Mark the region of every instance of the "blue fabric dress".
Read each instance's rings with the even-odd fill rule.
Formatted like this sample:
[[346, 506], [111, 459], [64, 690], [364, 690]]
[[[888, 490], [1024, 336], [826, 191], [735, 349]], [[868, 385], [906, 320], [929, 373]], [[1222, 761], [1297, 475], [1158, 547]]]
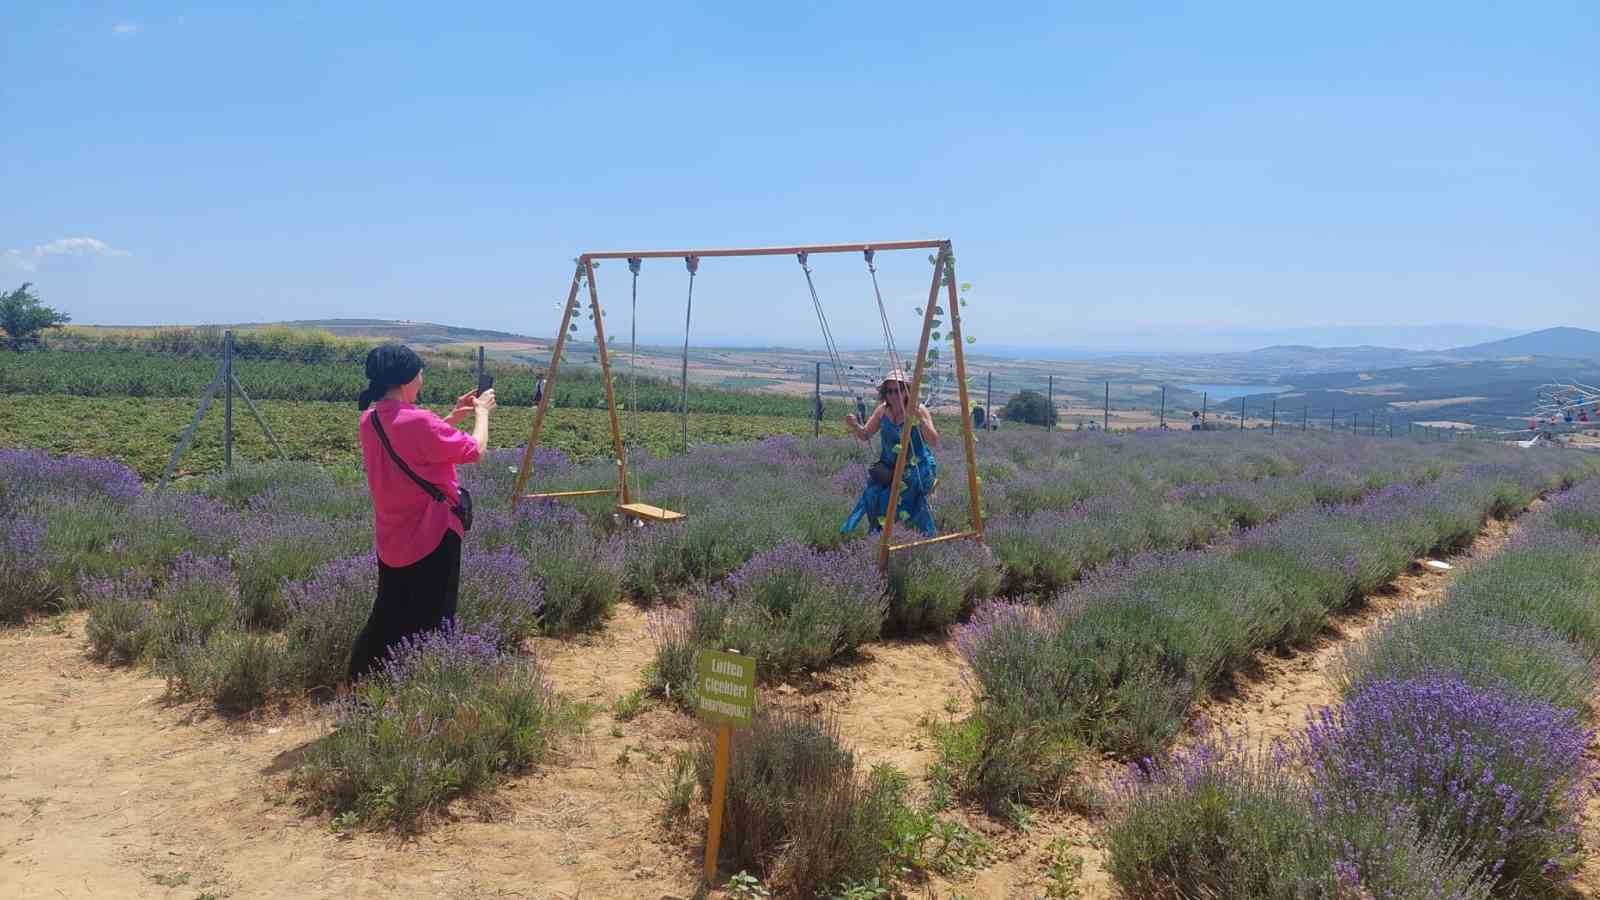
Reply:
[[[923, 442], [918, 431], [913, 427], [911, 452], [908, 457], [899, 500], [900, 517], [896, 525], [908, 525], [931, 537], [936, 531], [928, 496], [936, 480], [937, 468], [933, 453]], [[879, 532], [889, 501], [890, 486], [873, 483], [869, 478], [857, 503], [841, 527], [841, 533], [851, 533], [866, 517], [870, 532]], [[879, 418], [880, 460], [892, 468], [897, 458], [902, 426], [894, 423], [886, 414]]]

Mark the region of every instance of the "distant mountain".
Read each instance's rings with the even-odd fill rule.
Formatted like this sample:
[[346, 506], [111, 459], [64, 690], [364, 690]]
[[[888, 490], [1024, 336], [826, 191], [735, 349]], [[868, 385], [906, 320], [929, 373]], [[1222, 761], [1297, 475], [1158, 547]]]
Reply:
[[1449, 352], [1452, 357], [1474, 359], [1529, 356], [1540, 356], [1578, 358], [1600, 356], [1600, 332], [1572, 327], [1554, 327], [1514, 337], [1454, 349]]

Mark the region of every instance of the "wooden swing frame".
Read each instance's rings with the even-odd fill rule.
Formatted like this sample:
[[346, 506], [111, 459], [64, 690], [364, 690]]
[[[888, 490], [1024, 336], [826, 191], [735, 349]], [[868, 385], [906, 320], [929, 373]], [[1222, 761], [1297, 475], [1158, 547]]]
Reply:
[[[919, 399], [927, 362], [930, 339], [941, 290], [945, 288], [959, 396], [970, 503], [971, 529], [895, 544], [893, 538], [901, 489], [912, 442], [902, 439], [896, 461], [878, 549], [879, 566], [886, 567], [892, 552], [968, 538], [984, 539], [984, 525], [976, 466], [975, 437], [970, 416], [959, 298], [951, 241], [933, 240], [743, 248], [589, 252], [578, 256], [546, 377], [514, 488], [513, 507], [521, 500], [552, 499], [609, 495], [618, 497], [617, 513], [645, 521], [673, 521], [683, 519], [685, 514], [636, 501], [630, 492], [623, 438], [619, 421], [594, 264], [597, 260], [624, 259], [744, 257], [924, 249], [936, 251], [928, 300], [924, 312], [910, 395]], [[554, 393], [560, 361], [576, 310], [578, 291], [586, 280], [598, 354], [602, 371], [618, 481], [614, 488], [524, 494], [545, 418]]]

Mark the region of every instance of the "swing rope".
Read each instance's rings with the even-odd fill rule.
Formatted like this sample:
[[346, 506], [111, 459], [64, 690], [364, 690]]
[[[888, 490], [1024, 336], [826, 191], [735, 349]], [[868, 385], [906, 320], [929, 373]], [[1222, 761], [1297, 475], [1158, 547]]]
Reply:
[[898, 355], [890, 322], [877, 280], [874, 259], [874, 250], [866, 249], [863, 254], [872, 282], [887, 352], [891, 369], [905, 371]]
[[682, 447], [684, 452], [688, 452], [688, 381], [687, 376], [693, 293], [695, 278], [698, 268], [699, 256], [686, 256], [685, 263], [689, 276], [685, 323], [685, 332], [681, 364], [681, 387], [680, 410], [682, 437]]
[[[639, 438], [638, 417], [638, 380], [636, 367], [637, 353], [637, 306], [638, 282], [643, 259], [631, 256], [627, 261], [632, 277], [632, 305], [630, 317], [630, 332], [631, 341], [629, 374], [630, 378], [629, 417], [631, 437], [635, 440]], [[638, 495], [641, 482], [637, 472], [630, 463], [627, 467], [633, 481], [633, 494]], [[629, 463], [628, 457], [631, 447], [631, 442], [624, 445], [624, 462]]]
[[815, 287], [811, 269], [808, 264], [808, 253], [799, 251], [796, 255], [804, 275], [817, 317], [837, 386], [842, 397], [848, 396], [854, 399], [858, 412], [864, 409], [864, 403], [860, 395], [848, 384], [848, 380], [844, 374], [844, 364]]

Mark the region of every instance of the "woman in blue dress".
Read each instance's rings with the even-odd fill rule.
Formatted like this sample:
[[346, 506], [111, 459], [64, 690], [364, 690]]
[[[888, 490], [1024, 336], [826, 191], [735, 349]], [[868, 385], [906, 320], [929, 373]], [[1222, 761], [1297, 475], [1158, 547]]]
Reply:
[[935, 526], [928, 498], [936, 482], [937, 468], [932, 450], [939, 447], [940, 439], [928, 409], [919, 403], [911, 411], [910, 388], [900, 370], [893, 370], [885, 377], [878, 389], [880, 402], [863, 425], [853, 412], [846, 417], [846, 428], [858, 439], [867, 440], [875, 433], [880, 436], [880, 452], [858, 501], [841, 528], [842, 533], [851, 533], [865, 517], [871, 533], [879, 531], [888, 506], [891, 480], [906, 423], [910, 421], [911, 451], [908, 457], [898, 504], [900, 516], [896, 523], [908, 525], [927, 535], [935, 535]]

